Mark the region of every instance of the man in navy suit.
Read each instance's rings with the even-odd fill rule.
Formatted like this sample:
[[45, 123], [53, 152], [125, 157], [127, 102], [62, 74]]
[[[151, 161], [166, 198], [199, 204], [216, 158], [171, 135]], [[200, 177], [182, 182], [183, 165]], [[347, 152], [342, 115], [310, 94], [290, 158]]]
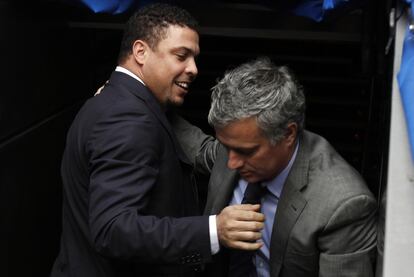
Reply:
[[241, 249], [258, 249], [262, 244], [242, 242], [259, 238], [264, 219], [257, 205], [248, 205], [225, 208], [217, 216], [198, 216], [197, 192], [191, 177], [192, 168], [190, 162], [177, 142], [166, 113], [169, 106], [182, 104], [192, 82], [198, 73], [194, 58], [199, 54], [197, 23], [187, 12], [179, 8], [163, 4], [155, 4], [144, 8], [135, 13], [127, 23], [121, 46], [118, 65], [101, 94], [87, 101], [77, 115], [69, 131], [61, 169], [63, 181], [63, 222], [60, 252], [54, 264], [51, 276], [193, 276], [218, 250], [220, 241]]

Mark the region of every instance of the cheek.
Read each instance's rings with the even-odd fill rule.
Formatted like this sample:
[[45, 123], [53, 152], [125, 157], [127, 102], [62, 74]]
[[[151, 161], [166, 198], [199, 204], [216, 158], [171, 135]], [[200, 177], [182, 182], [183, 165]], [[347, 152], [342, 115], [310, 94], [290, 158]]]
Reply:
[[171, 75], [172, 75], [178, 71], [180, 67], [180, 63], [177, 62], [175, 57], [167, 56], [169, 57], [165, 57], [161, 62], [160, 61], [159, 68], [165, 72], [167, 72]]
[[267, 160], [262, 158], [254, 158], [254, 159], [247, 160], [245, 164], [251, 169], [260, 174], [266, 171], [269, 165]]
[[279, 166], [278, 160], [273, 157], [272, 157], [267, 156], [257, 161], [256, 166], [256, 168], [257, 172], [265, 177], [269, 177], [274, 175], [275, 172]]

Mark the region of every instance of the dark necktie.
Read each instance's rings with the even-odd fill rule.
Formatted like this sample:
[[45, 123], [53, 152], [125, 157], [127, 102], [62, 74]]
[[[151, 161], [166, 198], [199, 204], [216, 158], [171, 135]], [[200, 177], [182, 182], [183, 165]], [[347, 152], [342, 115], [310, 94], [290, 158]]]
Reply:
[[[230, 250], [229, 275], [229, 277], [240, 277], [257, 276], [255, 265], [253, 263], [253, 258], [256, 252], [254, 251]], [[264, 194], [265, 190], [260, 183], [249, 183], [246, 188], [243, 199], [241, 204], [261, 204], [261, 198]]]

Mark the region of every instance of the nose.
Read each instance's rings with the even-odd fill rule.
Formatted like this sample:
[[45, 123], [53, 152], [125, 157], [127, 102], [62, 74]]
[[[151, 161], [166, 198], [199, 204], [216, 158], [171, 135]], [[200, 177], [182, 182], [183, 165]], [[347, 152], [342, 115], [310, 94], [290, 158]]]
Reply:
[[229, 150], [228, 153], [228, 158], [227, 167], [230, 169], [239, 169], [244, 165], [244, 161], [243, 160], [238, 154], [231, 150]]
[[186, 69], [186, 73], [192, 75], [194, 77], [196, 77], [198, 73], [198, 71], [195, 60], [194, 58], [190, 58], [187, 65]]

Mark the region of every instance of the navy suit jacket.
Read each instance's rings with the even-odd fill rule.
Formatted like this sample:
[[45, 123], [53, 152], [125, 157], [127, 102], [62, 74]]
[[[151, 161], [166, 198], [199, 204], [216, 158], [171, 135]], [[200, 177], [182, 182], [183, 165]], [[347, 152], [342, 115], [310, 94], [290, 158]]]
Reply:
[[158, 276], [162, 275], [175, 276], [187, 276], [211, 258], [208, 224], [208, 216], [196, 216], [198, 211], [196, 187], [191, 178], [191, 165], [178, 143], [165, 113], [151, 92], [137, 80], [121, 72], [114, 72], [101, 94], [88, 100], [78, 113], [68, 133], [61, 171], [63, 180], [63, 219], [61, 248], [52, 270], [52, 276]]

